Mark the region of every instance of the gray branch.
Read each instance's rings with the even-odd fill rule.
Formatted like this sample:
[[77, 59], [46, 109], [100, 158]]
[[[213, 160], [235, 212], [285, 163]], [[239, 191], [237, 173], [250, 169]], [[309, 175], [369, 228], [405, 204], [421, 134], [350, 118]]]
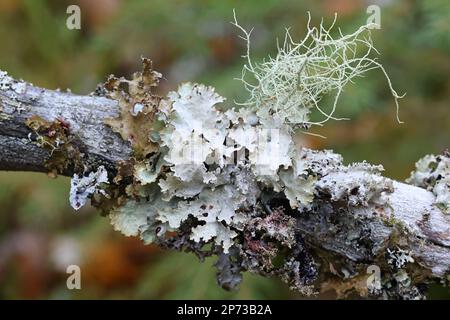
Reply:
[[[388, 197], [389, 207], [369, 206], [347, 207], [336, 215], [335, 209], [327, 202], [320, 206], [319, 213], [306, 214], [298, 220], [301, 231], [315, 247], [319, 247], [343, 257], [353, 262], [371, 264], [385, 259], [379, 256], [386, 252], [386, 248], [392, 246], [400, 246], [409, 249], [415, 260], [416, 267], [425, 270], [435, 277], [441, 279], [448, 275], [450, 271], [450, 216], [443, 213], [435, 204], [435, 195], [431, 192], [418, 187], [394, 181], [394, 190]], [[391, 241], [396, 237], [402, 241]], [[365, 246], [363, 242], [371, 243]]]
[[[311, 247], [317, 249], [316, 254], [328, 257], [332, 256], [346, 263], [369, 265], [386, 260], [380, 258], [397, 233], [402, 233], [401, 247], [409, 249], [415, 261], [414, 265], [425, 278], [431, 276], [443, 280], [450, 272], [450, 217], [435, 206], [435, 194], [424, 189], [398, 182], [393, 182], [394, 191], [387, 195], [389, 206], [379, 207], [372, 204], [368, 206], [351, 206], [341, 205], [342, 211], [336, 215], [336, 206], [326, 199], [318, 203], [314, 212], [303, 214], [297, 219], [303, 237]], [[96, 96], [80, 96], [65, 92], [42, 89], [25, 82], [14, 80], [5, 73], [0, 72], [0, 170], [46, 171], [45, 162], [49, 157], [49, 152], [37, 144], [25, 122], [29, 118], [36, 115], [50, 121], [60, 118], [70, 125], [70, 134], [80, 145], [87, 166], [94, 164], [103, 165], [108, 169], [114, 168], [118, 160], [125, 160], [129, 158], [131, 150], [129, 143], [125, 142], [104, 123], [105, 117], [115, 117], [118, 113], [118, 102], [107, 98]], [[69, 171], [63, 173], [70, 176], [74, 173]]]
[[[53, 121], [58, 118], [70, 125], [70, 133], [83, 151], [86, 164], [91, 163], [103, 164], [108, 168], [113, 168], [115, 163], [121, 159], [127, 159], [131, 150], [129, 145], [102, 122], [108, 117], [116, 117], [118, 113], [118, 106], [117, 101], [103, 97], [93, 96], [82, 96], [65, 92], [43, 89], [23, 81], [14, 80], [5, 73], [0, 70], [0, 170], [38, 171], [43, 173], [47, 170], [44, 164], [50, 155], [48, 151], [37, 145], [30, 129], [25, 124], [26, 120], [33, 116], [38, 116], [48, 121]], [[70, 176], [74, 173], [69, 171], [62, 174]]]

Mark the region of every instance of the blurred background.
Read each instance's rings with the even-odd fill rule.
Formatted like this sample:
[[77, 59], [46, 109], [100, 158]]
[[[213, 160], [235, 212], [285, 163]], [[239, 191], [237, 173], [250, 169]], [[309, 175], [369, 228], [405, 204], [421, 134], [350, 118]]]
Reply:
[[[252, 53], [255, 61], [276, 52], [276, 38], [282, 38], [288, 26], [298, 40], [305, 34], [308, 10], [317, 26], [322, 16], [325, 22], [331, 22], [335, 11], [339, 14], [337, 24], [345, 32], [354, 31], [368, 19], [367, 7], [373, 3], [381, 7], [381, 29], [373, 32], [375, 46], [381, 53], [380, 60], [388, 72], [397, 91], [408, 95], [400, 101], [400, 118], [406, 123], [399, 125], [395, 118], [395, 105], [382, 73], [375, 70], [346, 88], [340, 102], [339, 116], [351, 117], [350, 121], [330, 122], [323, 128], [312, 131], [326, 136], [327, 140], [303, 135], [304, 143], [313, 148], [330, 148], [342, 154], [347, 162], [367, 160], [372, 163], [384, 165], [387, 176], [402, 180], [408, 176], [416, 160], [428, 153], [439, 153], [450, 146], [450, 0], [373, 0], [369, 1], [339, 0], [310, 1], [286, 0], [207, 1], [203, 0], [161, 0], [143, 1], [105, 0], [88, 1], [0, 0], [0, 69], [42, 87], [68, 89], [77, 94], [88, 94], [111, 73], [120, 76], [129, 76], [140, 67], [140, 55], [152, 58], [155, 68], [165, 76], [159, 91], [163, 94], [183, 81], [196, 81], [211, 85], [232, 104], [233, 99], [241, 101], [246, 97], [239, 82], [233, 79], [240, 76], [244, 43], [237, 36], [239, 31], [230, 24], [234, 7], [241, 25], [247, 28], [254, 27]], [[193, 255], [175, 252], [165, 252], [114, 232], [107, 219], [88, 206], [75, 213], [68, 204], [69, 178], [50, 179], [43, 174], [0, 172], [0, 299], [45, 298], [77, 299], [81, 298], [180, 299], [212, 298], [285, 299], [301, 298], [279, 281], [246, 274], [240, 292], [226, 292], [216, 285], [213, 259], [201, 264]], [[66, 267], [71, 264], [80, 265], [82, 272], [81, 290], [67, 290], [66, 285]], [[72, 3], [81, 7], [81, 30], [67, 30], [66, 25], [66, 9]], [[436, 287], [429, 293], [432, 298], [450, 297], [447, 289]]]

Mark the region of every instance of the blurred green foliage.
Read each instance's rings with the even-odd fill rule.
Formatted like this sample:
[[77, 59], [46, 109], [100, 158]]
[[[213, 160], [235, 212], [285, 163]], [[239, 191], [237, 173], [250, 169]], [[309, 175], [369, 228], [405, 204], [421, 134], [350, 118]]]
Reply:
[[[301, 38], [305, 31], [307, 11], [311, 12], [313, 24], [332, 21], [334, 12], [338, 13], [337, 25], [345, 32], [354, 30], [368, 19], [366, 1], [336, 0], [314, 1], [273, 0], [219, 1], [195, 0], [168, 0], [136, 1], [108, 0], [88, 1], [1, 0], [0, 5], [0, 68], [14, 76], [48, 88], [71, 88], [74, 93], [87, 94], [110, 73], [127, 76], [139, 69], [141, 55], [152, 58], [155, 68], [164, 74], [161, 93], [174, 88], [182, 81], [198, 81], [216, 87], [217, 91], [228, 98], [228, 104], [245, 99], [245, 94], [239, 82], [232, 79], [240, 76], [244, 43], [237, 37], [238, 31], [230, 23], [234, 7], [240, 23], [247, 28], [254, 27], [252, 49], [252, 55], [256, 61], [276, 52], [276, 39], [284, 36], [284, 28], [290, 27], [294, 36]], [[91, 208], [86, 208], [75, 214], [68, 205], [69, 179], [60, 177], [53, 181], [42, 174], [19, 173], [0, 173], [0, 298], [300, 298], [277, 280], [245, 275], [242, 289], [237, 292], [227, 292], [217, 287], [211, 259], [201, 265], [192, 254], [163, 252], [112, 232], [106, 219], [100, 216]], [[450, 2], [446, 0], [390, 0], [372, 2], [381, 6], [381, 29], [373, 32], [375, 46], [381, 52], [380, 61], [386, 68], [398, 92], [408, 94], [401, 101], [400, 118], [406, 122], [400, 125], [395, 120], [395, 105], [381, 72], [373, 71], [345, 89], [338, 116], [352, 117], [352, 121], [328, 123], [324, 128], [317, 128], [312, 131], [325, 135], [328, 139], [302, 137], [307, 145], [316, 148], [331, 148], [343, 154], [347, 161], [366, 161], [384, 164], [388, 176], [405, 179], [417, 159], [427, 153], [438, 153], [449, 146], [450, 132], [449, 96], [450, 92]], [[78, 255], [70, 260], [81, 264], [83, 272], [82, 291], [68, 291], [65, 285], [66, 273], [57, 265], [65, 257], [56, 248], [67, 241], [77, 244]], [[80, 4], [82, 17], [82, 30], [67, 30], [65, 22], [67, 5]], [[433, 291], [433, 297], [443, 297], [439, 289]]]

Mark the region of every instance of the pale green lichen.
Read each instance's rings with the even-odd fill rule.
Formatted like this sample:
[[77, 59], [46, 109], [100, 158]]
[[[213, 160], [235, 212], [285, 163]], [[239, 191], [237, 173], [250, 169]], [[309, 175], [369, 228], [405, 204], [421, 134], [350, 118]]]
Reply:
[[306, 208], [311, 204], [314, 197], [314, 187], [317, 179], [312, 176], [303, 177], [295, 173], [293, 169], [287, 170], [280, 170], [279, 176], [284, 186], [284, 192], [286, 196], [289, 200], [289, 203], [292, 208], [300, 208], [298, 207]]
[[[185, 83], [165, 97], [154, 97], [151, 90], [162, 76], [150, 69], [151, 63], [144, 58], [144, 72], [134, 74], [133, 80], [111, 78], [103, 88], [109, 96], [118, 99], [121, 110], [119, 118], [106, 120], [108, 124], [134, 146], [134, 157], [117, 165], [117, 175], [104, 190], [103, 199], [95, 181], [93, 192], [101, 197], [95, 204], [108, 212], [114, 228], [127, 236], [139, 236], [147, 243], [156, 243], [164, 247], [192, 251], [202, 258], [212, 254], [220, 255], [218, 280], [225, 287], [234, 288], [241, 279], [240, 272], [246, 270], [263, 274], [278, 276], [295, 289], [308, 294], [315, 292], [312, 284], [317, 277], [318, 267], [296, 226], [296, 215], [312, 213], [316, 200], [325, 197], [331, 204], [344, 202], [351, 206], [386, 205], [385, 194], [392, 192], [392, 182], [380, 176], [381, 167], [368, 165], [364, 163], [344, 166], [341, 157], [329, 150], [315, 151], [295, 145], [295, 130], [300, 124], [305, 128], [334, 118], [337, 98], [331, 111], [327, 113], [319, 103], [325, 93], [335, 90], [338, 97], [344, 85], [352, 79], [373, 68], [384, 68], [368, 56], [373, 49], [366, 26], [349, 35], [334, 40], [322, 25], [318, 29], [308, 26], [308, 34], [302, 43], [295, 43], [288, 33], [284, 44], [276, 57], [261, 64], [254, 64], [247, 53], [248, 64], [243, 68], [255, 77], [256, 85], [242, 79], [251, 96], [245, 108], [224, 110], [219, 106], [226, 101], [213, 88], [201, 84]], [[324, 114], [325, 121], [310, 122], [309, 113], [315, 108]], [[356, 46], [360, 44], [367, 50], [361, 57], [357, 56]], [[121, 89], [121, 83], [132, 85], [128, 90]], [[248, 47], [250, 33], [245, 32]], [[399, 98], [390, 85], [394, 98]], [[73, 182], [80, 179], [75, 176]]]
[[[157, 210], [152, 216], [154, 220], [167, 224], [169, 230], [176, 230], [191, 217], [197, 222], [191, 227], [190, 240], [206, 243], [212, 241], [217, 245], [223, 247], [224, 252], [228, 252], [237, 234], [234, 230], [239, 228], [239, 223], [234, 221], [236, 212], [255, 206], [262, 186], [282, 190], [292, 202], [293, 207], [307, 206], [313, 199], [315, 178], [304, 172], [299, 172], [305, 177], [294, 181], [289, 175], [294, 147], [291, 135], [285, 125], [278, 121], [270, 122], [277, 127], [264, 131], [265, 125], [246, 119], [252, 115], [231, 110], [225, 113], [218, 110], [215, 105], [225, 100], [211, 88], [201, 85], [187, 83], [180, 86], [179, 91], [169, 93], [164, 112], [157, 114], [167, 125], [160, 132], [161, 142], [160, 159], [154, 167], [144, 163], [134, 164], [134, 176], [141, 185], [152, 184], [158, 185], [163, 201], [171, 202], [173, 206], [166, 205], [166, 210]], [[114, 210], [112, 217], [116, 229], [123, 230], [126, 235], [137, 234], [137, 221], [141, 223], [139, 229], [145, 229], [145, 220], [140, 214], [138, 219], [130, 211], [129, 204]], [[246, 140], [242, 137], [248, 130], [255, 139]], [[247, 153], [248, 157], [235, 158], [235, 151], [243, 154]], [[127, 221], [135, 225], [131, 233]], [[148, 215], [153, 204], [148, 204]], [[138, 206], [147, 206], [145, 201]], [[237, 221], [242, 221], [241, 216], [237, 216]], [[166, 168], [161, 175], [162, 167]], [[257, 181], [262, 181], [259, 187]]]
[[[241, 81], [251, 97], [241, 105], [252, 109], [262, 118], [271, 118], [274, 114], [293, 126], [309, 127], [311, 125], [321, 125], [330, 119], [343, 120], [334, 116], [339, 98], [345, 86], [355, 78], [373, 69], [380, 69], [385, 76], [397, 108], [397, 119], [400, 123], [398, 115], [398, 99], [402, 97], [393, 89], [390, 79], [382, 65], [370, 55], [378, 52], [373, 46], [371, 38], [371, 25], [364, 25], [353, 33], [333, 38], [331, 32], [336, 20], [327, 28], [321, 23], [319, 27], [312, 27], [310, 15], [307, 26], [307, 34], [301, 42], [294, 41], [288, 29], [282, 45], [278, 47], [278, 52], [274, 58], [270, 57], [261, 63], [257, 63], [252, 60], [250, 54], [250, 33], [238, 24], [235, 14], [233, 24], [241, 30], [247, 45], [247, 50], [244, 56], [246, 63], [242, 71]], [[321, 101], [324, 95], [335, 92], [334, 100], [330, 110], [328, 112]], [[310, 120], [310, 113], [315, 108], [324, 118], [318, 121]]]

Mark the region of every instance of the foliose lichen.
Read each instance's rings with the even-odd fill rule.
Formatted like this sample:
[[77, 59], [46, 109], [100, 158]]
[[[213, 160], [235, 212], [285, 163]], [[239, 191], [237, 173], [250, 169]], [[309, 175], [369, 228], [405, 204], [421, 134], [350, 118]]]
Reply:
[[450, 153], [447, 150], [440, 155], [427, 155], [421, 159], [416, 164], [416, 168], [407, 180], [408, 183], [421, 187], [433, 192], [436, 197], [435, 204], [446, 213], [450, 213]]
[[90, 174], [84, 177], [80, 177], [75, 173], [71, 180], [71, 186], [69, 200], [71, 205], [76, 211], [86, 204], [88, 197], [92, 196], [96, 192], [104, 193], [105, 191], [101, 188], [103, 183], [109, 184], [107, 172], [104, 166], [100, 166], [97, 171], [88, 173]]
[[[380, 63], [367, 57], [373, 48], [369, 38], [360, 38], [369, 28], [363, 27], [353, 34], [333, 40], [322, 24], [319, 29], [310, 27], [304, 41], [296, 44], [287, 33], [285, 43], [275, 58], [261, 64], [253, 64], [248, 52], [245, 70], [253, 74], [257, 84], [250, 84], [243, 78], [244, 84], [251, 96], [243, 108], [222, 108], [225, 99], [211, 87], [193, 83], [184, 83], [165, 97], [155, 96], [154, 91], [162, 75], [152, 70], [150, 60], [143, 58], [143, 71], [134, 74], [131, 80], [111, 76], [105, 84], [98, 87], [96, 93], [118, 100], [120, 112], [118, 118], [106, 119], [105, 123], [133, 146], [133, 154], [130, 159], [117, 163], [115, 177], [109, 180], [102, 169], [81, 178], [77, 174], [73, 179], [73, 198], [77, 208], [85, 203], [87, 197], [109, 217], [114, 228], [127, 236], [138, 236], [146, 243], [156, 243], [162, 247], [193, 252], [201, 259], [217, 254], [217, 282], [226, 289], [236, 289], [242, 279], [241, 272], [248, 271], [268, 276], [278, 276], [292, 288], [306, 294], [315, 294], [320, 265], [311, 252], [298, 227], [297, 219], [300, 215], [313, 212], [318, 200], [333, 203], [345, 203], [350, 207], [377, 205], [386, 205], [386, 195], [393, 191], [392, 182], [380, 176], [383, 167], [364, 164], [343, 165], [341, 157], [329, 150], [315, 151], [295, 144], [296, 128], [307, 128], [314, 123], [309, 120], [309, 113], [314, 107], [322, 112], [326, 120], [334, 119], [335, 102], [331, 112], [326, 113], [318, 103], [325, 93], [337, 89], [337, 99], [347, 81], [376, 66], [386, 74]], [[357, 57], [355, 48], [359, 42], [367, 50], [362, 57]], [[389, 86], [396, 100], [400, 97], [393, 90], [388, 77]], [[342, 53], [336, 56], [330, 56], [330, 51]], [[249, 40], [250, 35], [242, 29]]]
[[157, 131], [158, 127], [155, 115], [160, 98], [153, 93], [153, 88], [157, 86], [162, 76], [160, 73], [152, 70], [151, 60], [142, 57], [143, 71], [133, 74], [132, 79], [128, 80], [122, 77], [118, 78], [111, 75], [105, 84], [100, 87], [102, 92], [109, 97], [118, 100], [120, 112], [119, 118], [108, 118], [104, 122], [111, 127], [114, 131], [120, 134], [123, 139], [130, 142], [137, 157], [144, 158], [155, 151], [158, 147], [148, 138], [152, 134], [152, 130]]

